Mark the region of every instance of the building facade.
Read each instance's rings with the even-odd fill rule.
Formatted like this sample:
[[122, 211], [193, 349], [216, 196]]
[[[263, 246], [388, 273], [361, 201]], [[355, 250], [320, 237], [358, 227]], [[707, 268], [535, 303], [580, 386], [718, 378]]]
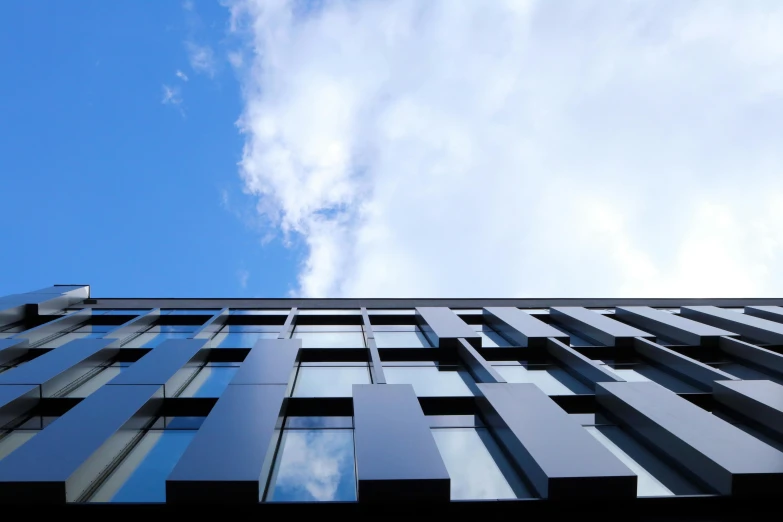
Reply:
[[0, 299], [0, 503], [56, 506], [85, 514], [119, 510], [160, 512], [214, 505], [241, 507], [246, 513], [407, 514], [431, 509], [453, 515], [541, 517], [590, 513], [625, 519], [730, 519], [775, 501], [783, 483], [783, 299], [153, 299], [95, 299], [86, 285], [60, 285]]

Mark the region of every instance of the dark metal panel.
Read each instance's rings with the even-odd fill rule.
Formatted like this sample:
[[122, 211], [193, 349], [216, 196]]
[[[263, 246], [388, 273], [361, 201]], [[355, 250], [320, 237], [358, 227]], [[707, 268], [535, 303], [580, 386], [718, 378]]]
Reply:
[[24, 320], [27, 309], [26, 299], [21, 295], [11, 295], [0, 298], [0, 326], [4, 326]]
[[578, 332], [606, 346], [629, 347], [633, 344], [633, 339], [637, 337], [655, 338], [650, 334], [582, 307], [559, 307], [549, 309], [552, 320]]
[[77, 378], [99, 365], [108, 361], [117, 354], [118, 348], [107, 348], [113, 339], [76, 339], [44, 354], [20, 366], [9, 370], [0, 374], [0, 385], [11, 384], [31, 384], [41, 386], [42, 396], [46, 397], [59, 390]]
[[485, 421], [511, 457], [523, 471], [537, 492], [544, 498], [602, 497], [631, 498], [636, 496], [637, 476], [596, 440], [534, 384], [478, 384], [482, 396], [477, 400]]
[[215, 314], [194, 333], [193, 338], [196, 339], [211, 339], [227, 322], [229, 315], [229, 308], [224, 308]]
[[528, 308], [535, 309], [553, 306], [578, 306], [592, 308], [608, 308], [618, 306], [646, 306], [666, 308], [671, 307], [708, 305], [736, 307], [751, 305], [783, 305], [783, 298], [693, 298], [689, 299], [667, 298], [422, 298], [377, 298], [373, 299], [351, 298], [283, 298], [233, 299], [219, 298], [209, 299], [197, 298], [193, 299], [159, 298], [102, 298], [92, 300], [86, 307], [103, 308], [224, 308], [244, 308], [277, 309], [295, 307], [310, 309], [348, 308], [389, 309], [412, 308], [419, 306], [461, 308], [481, 308], [491, 306]]
[[416, 307], [416, 320], [425, 335], [436, 347], [456, 347], [458, 343], [457, 339], [464, 338], [475, 347], [481, 348], [481, 336], [469, 326], [451, 310], [445, 307]]
[[661, 452], [669, 456], [672, 460], [721, 494], [743, 496], [768, 495], [778, 495], [783, 483], [783, 454], [779, 451], [653, 382], [620, 382], [616, 383], [602, 383], [596, 386], [596, 398], [600, 406], [611, 416]]
[[258, 502], [273, 462], [275, 450], [284, 415], [286, 385], [230, 385], [217, 402], [195, 437], [166, 481], [166, 495], [168, 503], [233, 503], [252, 504]]
[[406, 502], [435, 501], [448, 502], [450, 497], [450, 478], [412, 386], [407, 384], [383, 385], [353, 385], [356, 466], [358, 479], [358, 502]]
[[162, 391], [159, 386], [103, 386], [18, 449], [0, 461], [0, 502], [9, 503], [58, 504], [79, 500], [94, 479], [106, 468], [155, 416], [162, 400]]
[[39, 403], [40, 397], [40, 387], [33, 385], [6, 385], [0, 387], [0, 428], [10, 427], [9, 425], [30, 411]]
[[457, 349], [459, 357], [477, 383], [504, 383], [506, 382], [498, 373], [476, 350], [472, 345], [463, 339], [459, 339], [459, 344]]
[[8, 363], [26, 354], [29, 350], [29, 343], [27, 339], [10, 338], [6, 339], [0, 339], [0, 365]]
[[50, 337], [59, 332], [73, 328], [89, 320], [92, 314], [91, 309], [84, 309], [69, 314], [31, 329], [27, 330], [16, 335], [15, 338], [21, 338], [29, 340], [31, 344], [40, 342]]
[[783, 386], [768, 380], [753, 380], [751, 381], [718, 381], [714, 382], [713, 395], [715, 400], [747, 418], [770, 429], [779, 435], [783, 437]]
[[779, 306], [747, 306], [743, 308], [745, 314], [780, 323], [783, 323], [783, 307]]
[[744, 336], [763, 342], [775, 344], [783, 344], [783, 324], [736, 312], [712, 306], [692, 306], [690, 307], [681, 307], [681, 315], [691, 319], [721, 328], [729, 329]]
[[361, 312], [364, 330], [366, 338], [369, 339], [374, 338], [373, 328], [366, 307], [362, 307]]
[[548, 338], [554, 338], [569, 345], [569, 336], [546, 323], [515, 307], [486, 307], [483, 312], [485, 322], [509, 341], [519, 346], [544, 348]]
[[685, 344], [712, 347], [717, 346], [720, 336], [733, 336], [738, 335], [731, 332], [695, 321], [664, 311], [645, 306], [636, 307], [618, 307], [614, 310], [616, 316], [626, 322], [645, 330]]
[[711, 390], [715, 380], [737, 380], [737, 378], [727, 373], [696, 360], [690, 358], [645, 339], [637, 338], [634, 344], [634, 348], [637, 354], [653, 363], [664, 367], [673, 373], [700, 386], [707, 391]]
[[292, 379], [300, 355], [301, 339], [259, 339], [246, 357], [230, 384], [235, 385], [264, 385], [271, 384], [286, 385], [293, 384]]
[[168, 339], [149, 352], [131, 366], [107, 383], [107, 385], [153, 385], [162, 386], [164, 390], [164, 397], [172, 397], [182, 386], [206, 361], [209, 350], [203, 349], [208, 339]]
[[382, 362], [376, 342], [374, 338], [368, 338], [367, 342], [369, 354], [369, 365], [373, 384], [386, 384], [385, 375]]
[[781, 374], [783, 374], [783, 355], [764, 348], [756, 346], [733, 338], [725, 337], [720, 339], [719, 346], [720, 350], [734, 358], [754, 364]]
[[136, 317], [119, 326], [109, 334], [116, 340], [111, 345], [118, 347], [123, 345], [128, 339], [128, 337], [133, 336], [153, 325], [160, 317], [160, 308], [156, 308], [151, 310], [147, 313]]
[[616, 375], [611, 373], [577, 351], [556, 339], [549, 339], [546, 346], [549, 354], [559, 361], [566, 370], [573, 374], [579, 379], [593, 386], [599, 382], [624, 382], [621, 378]]

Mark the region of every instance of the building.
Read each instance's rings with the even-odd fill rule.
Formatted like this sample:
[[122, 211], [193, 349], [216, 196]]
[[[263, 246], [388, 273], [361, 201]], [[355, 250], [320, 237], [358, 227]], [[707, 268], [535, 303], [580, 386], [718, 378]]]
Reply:
[[589, 513], [633, 519], [729, 519], [776, 500], [783, 478], [783, 299], [365, 299], [91, 299], [88, 285], [59, 285], [0, 299], [0, 414], [4, 428], [0, 444], [0, 503], [55, 505], [75, 513], [173, 513], [203, 504], [231, 504], [252, 513], [413, 514], [430, 509], [453, 515], [543, 517]]

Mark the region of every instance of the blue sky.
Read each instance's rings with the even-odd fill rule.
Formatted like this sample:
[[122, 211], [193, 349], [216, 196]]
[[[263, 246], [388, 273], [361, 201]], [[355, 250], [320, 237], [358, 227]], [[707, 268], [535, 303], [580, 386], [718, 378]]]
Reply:
[[[241, 159], [242, 139], [234, 125], [241, 111], [240, 86], [221, 49], [229, 12], [216, 2], [198, 2], [195, 15], [177, 2], [140, 2], [133, 0], [54, 2], [33, 0], [3, 2], [0, 6], [0, 118], [0, 182], [5, 221], [0, 260], [0, 295], [30, 290], [52, 283], [89, 283], [98, 296], [282, 296], [294, 285], [298, 260], [296, 249], [285, 249], [277, 239], [262, 245], [263, 230], [254, 225], [253, 199], [243, 194], [235, 163]], [[214, 48], [214, 75], [194, 70], [189, 61], [188, 41]], [[182, 102], [177, 106], [162, 103], [165, 85], [179, 89]], [[187, 83], [175, 75], [178, 70], [188, 77]]]
[[61, 283], [90, 283], [96, 296], [509, 297], [778, 297], [783, 291], [783, 73], [783, 4], [778, 0], [553, 1], [549, 0], [197, 0], [142, 2], [129, 0], [56, 2], [11, 0], [0, 3], [0, 184], [6, 226], [0, 258], [0, 295]]

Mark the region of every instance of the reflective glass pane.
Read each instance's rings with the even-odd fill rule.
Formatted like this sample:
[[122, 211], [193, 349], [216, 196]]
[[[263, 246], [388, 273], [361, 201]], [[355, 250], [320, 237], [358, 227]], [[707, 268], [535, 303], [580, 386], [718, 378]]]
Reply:
[[374, 331], [374, 337], [378, 348], [402, 348], [415, 347], [430, 347], [431, 345], [420, 329], [415, 331], [397, 331], [393, 332], [389, 331]]
[[700, 389], [682, 380], [675, 376], [652, 365], [644, 363], [639, 363], [630, 368], [624, 368], [620, 369], [605, 367], [627, 381], [652, 381], [657, 383], [676, 393], [698, 393], [703, 391]]
[[288, 416], [285, 422], [285, 429], [306, 429], [329, 428], [335, 429], [342, 428], [353, 428], [353, 418], [341, 416]]
[[230, 315], [281, 315], [286, 316], [289, 314], [289, 310], [285, 309], [272, 309], [264, 310], [242, 309], [231, 309], [229, 312]]
[[114, 309], [112, 310], [108, 310], [102, 315], [138, 315], [145, 314], [151, 310], [149, 309]]
[[549, 395], [567, 395], [592, 393], [591, 389], [561, 368], [554, 366], [492, 366], [508, 383], [534, 383], [545, 393]]
[[394, 367], [384, 367], [384, 372], [387, 384], [412, 384], [417, 396], [470, 396], [474, 395], [467, 383], [473, 383], [472, 379], [464, 370], [454, 371], [456, 367], [449, 369], [441, 367], [412, 367], [396, 366]]
[[195, 435], [196, 430], [149, 430], [96, 492], [90, 502], [165, 502], [165, 481]]
[[293, 338], [302, 339], [302, 348], [363, 348], [365, 345], [363, 333], [359, 332], [295, 332]]
[[482, 336], [482, 347], [507, 347], [513, 345], [507, 341], [496, 332], [485, 328], [477, 332]]
[[168, 310], [161, 310], [161, 315], [213, 315], [219, 312], [221, 309], [172, 309]]
[[282, 436], [267, 496], [267, 501], [356, 501], [356, 485], [353, 430], [324, 430], [284, 430]]
[[200, 370], [194, 378], [181, 393], [178, 397], [219, 397], [237, 372], [240, 367], [222, 366], [215, 367], [207, 365]]
[[279, 336], [277, 332], [224, 332], [220, 331], [211, 341], [211, 346], [222, 348], [252, 348], [259, 339], [275, 339]]
[[132, 339], [122, 346], [125, 347], [138, 347], [153, 348], [165, 341], [169, 339], [187, 339], [193, 334], [189, 333], [168, 333], [146, 332]]
[[101, 370], [79, 386], [65, 395], [67, 397], [85, 398], [96, 391], [102, 386], [107, 383], [119, 374], [125, 368], [118, 366], [108, 366]]
[[4, 434], [0, 440], [0, 459], [4, 458], [27, 441], [37, 434], [40, 430], [17, 429]]
[[485, 428], [447, 428], [431, 430], [451, 480], [451, 500], [532, 498], [533, 496], [514, 472], [511, 466]]
[[281, 329], [282, 325], [228, 325], [221, 328], [221, 333], [237, 333], [260, 332], [264, 332], [268, 333], [273, 332], [278, 334]]
[[189, 333], [194, 332], [201, 327], [198, 325], [155, 325], [147, 331], [151, 333], [153, 332], [162, 333]]
[[364, 328], [360, 325], [343, 324], [341, 325], [297, 325], [294, 330], [295, 333], [304, 332], [362, 332]]
[[371, 384], [368, 367], [299, 367], [293, 394], [294, 397], [352, 397], [352, 384]]
[[586, 430], [617, 457], [638, 476], [637, 487], [637, 493], [638, 497], [698, 494], [705, 493], [683, 477], [617, 426], [604, 425], [606, 426], [585, 426]]

